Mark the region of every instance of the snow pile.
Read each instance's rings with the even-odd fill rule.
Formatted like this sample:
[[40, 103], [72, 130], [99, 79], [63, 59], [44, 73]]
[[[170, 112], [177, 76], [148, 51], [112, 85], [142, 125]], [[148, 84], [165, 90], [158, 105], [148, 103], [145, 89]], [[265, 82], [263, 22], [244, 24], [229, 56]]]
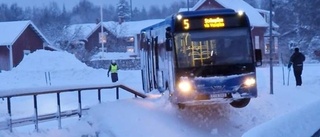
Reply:
[[[14, 68], [10, 71], [5, 71], [1, 73], [0, 78], [6, 78], [0, 81], [0, 86], [2, 90], [12, 89], [12, 85], [15, 85], [15, 88], [27, 88], [34, 87], [55, 86], [78, 85], [82, 83], [95, 84], [95, 81], [92, 81], [92, 79], [107, 79], [106, 74], [106, 70], [102, 69], [94, 69], [87, 66], [76, 58], [74, 55], [64, 51], [56, 51], [38, 50], [25, 56], [22, 61], [18, 66]], [[106, 82], [105, 80], [101, 82]], [[32, 81], [29, 80], [32, 79]]]
[[99, 53], [93, 56], [91, 60], [93, 61], [98, 60], [122, 60], [129, 59], [133, 59], [135, 58], [131, 56], [138, 56], [134, 53], [128, 52], [99, 52]]
[[69, 53], [65, 51], [55, 51], [41, 50], [37, 50], [37, 51], [25, 56], [22, 61], [17, 67], [13, 69], [13, 71], [17, 71], [21, 70], [22, 71], [52, 71], [71, 70], [75, 70], [75, 69], [79, 70], [88, 69], [89, 67], [85, 64], [78, 60], [74, 55]]

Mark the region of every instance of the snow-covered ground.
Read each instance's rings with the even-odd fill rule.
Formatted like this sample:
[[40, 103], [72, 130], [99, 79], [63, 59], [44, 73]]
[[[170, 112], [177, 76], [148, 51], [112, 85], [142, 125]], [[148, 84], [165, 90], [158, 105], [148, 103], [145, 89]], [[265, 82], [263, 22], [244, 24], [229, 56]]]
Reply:
[[[291, 71], [290, 82], [287, 86], [288, 70], [279, 66], [273, 67], [274, 73], [274, 94], [270, 95], [270, 72], [269, 67], [259, 67], [257, 70], [259, 95], [251, 101], [247, 107], [243, 108], [233, 108], [227, 104], [220, 104], [209, 106], [193, 107], [189, 107], [183, 110], [179, 110], [168, 101], [168, 95], [148, 94], [150, 97], [146, 99], [134, 98], [131, 94], [125, 93], [120, 93], [120, 100], [116, 101], [114, 90], [111, 89], [102, 91], [102, 103], [98, 104], [96, 92], [89, 92], [83, 93], [83, 105], [92, 107], [81, 119], [75, 117], [62, 120], [62, 129], [58, 129], [57, 122], [55, 121], [39, 124], [40, 132], [34, 131], [34, 125], [14, 128], [13, 134], [6, 130], [0, 131], [0, 137], [78, 137], [83, 135], [105, 137], [161, 137], [165, 136], [176, 137], [235, 137], [239, 136], [250, 137], [260, 137], [264, 136], [281, 137], [309, 137], [320, 128], [320, 110], [318, 105], [320, 102], [320, 73], [317, 72], [320, 68], [320, 64], [305, 64], [303, 74], [303, 84], [300, 88], [295, 86], [294, 78]], [[0, 74], [0, 95], [7, 94], [6, 92], [11, 89], [44, 88], [59, 86], [74, 86], [95, 84], [111, 84], [110, 78], [106, 77], [106, 70], [100, 69], [92, 69], [83, 64], [72, 55], [66, 52], [48, 51], [39, 50], [25, 57], [22, 63], [11, 71], [3, 71]], [[32, 97], [20, 97], [18, 98], [12, 98], [12, 117], [15, 118], [31, 116], [34, 114]], [[136, 89], [142, 92], [141, 75], [139, 70], [131, 70], [129, 71], [119, 70], [119, 83], [127, 85]], [[53, 113], [56, 112], [56, 95], [42, 95], [38, 97], [39, 99], [39, 114]], [[62, 104], [62, 110], [76, 109], [78, 105], [76, 93], [64, 93], [61, 98]], [[7, 111], [6, 100], [0, 100], [0, 121], [4, 121], [7, 117]], [[50, 72], [51, 80], [51, 85], [48, 85], [45, 78], [45, 72]]]

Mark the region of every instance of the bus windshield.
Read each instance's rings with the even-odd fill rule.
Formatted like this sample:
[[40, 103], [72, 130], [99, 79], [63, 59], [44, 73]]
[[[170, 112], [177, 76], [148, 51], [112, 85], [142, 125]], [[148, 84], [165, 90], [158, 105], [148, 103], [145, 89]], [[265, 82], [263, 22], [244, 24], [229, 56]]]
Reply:
[[176, 60], [179, 68], [183, 68], [204, 66], [225, 65], [252, 63], [253, 61], [252, 48], [250, 40], [250, 35], [248, 29], [244, 28], [233, 28], [231, 29], [212, 30], [204, 31], [192, 31], [188, 32], [176, 33], [174, 37], [175, 41], [176, 56]]

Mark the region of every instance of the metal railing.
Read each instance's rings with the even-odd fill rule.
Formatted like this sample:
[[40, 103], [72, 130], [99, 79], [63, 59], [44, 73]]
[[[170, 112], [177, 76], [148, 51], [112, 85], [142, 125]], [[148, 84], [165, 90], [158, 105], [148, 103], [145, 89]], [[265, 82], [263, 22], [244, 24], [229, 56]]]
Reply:
[[[58, 128], [60, 129], [62, 128], [61, 123], [61, 119], [64, 117], [68, 117], [76, 115], [78, 115], [80, 119], [84, 110], [85, 111], [89, 109], [90, 108], [82, 108], [82, 104], [81, 93], [82, 91], [91, 90], [97, 90], [98, 94], [98, 100], [100, 104], [101, 102], [101, 90], [104, 89], [111, 89], [115, 88], [116, 90], [116, 98], [118, 101], [119, 97], [119, 88], [123, 89], [125, 91], [132, 93], [136, 98], [139, 97], [144, 98], [148, 97], [146, 95], [131, 88], [127, 86], [123, 85], [119, 84], [121, 85], [112, 85], [106, 86], [102, 85], [92, 86], [82, 86], [75, 88], [65, 87], [61, 87], [42, 89], [33, 89], [38, 91], [30, 92], [30, 88], [28, 91], [24, 92], [13, 92], [13, 94], [1, 95], [0, 94], [0, 98], [6, 99], [7, 101], [7, 111], [9, 118], [4, 122], [0, 122], [0, 130], [9, 129], [11, 133], [13, 131], [13, 127], [21, 126], [29, 124], [35, 124], [35, 130], [39, 132], [39, 122], [42, 122], [50, 120], [57, 119], [58, 121]], [[11, 99], [15, 97], [20, 97], [22, 96], [33, 96], [34, 116], [30, 117], [16, 119], [12, 119], [11, 103]], [[55, 113], [40, 115], [38, 115], [38, 104], [37, 97], [38, 95], [42, 95], [45, 94], [56, 94], [57, 96], [57, 112]], [[64, 111], [62, 113], [61, 108], [60, 97], [60, 93], [64, 93], [65, 92], [77, 92], [78, 98], [78, 109], [74, 110]]]

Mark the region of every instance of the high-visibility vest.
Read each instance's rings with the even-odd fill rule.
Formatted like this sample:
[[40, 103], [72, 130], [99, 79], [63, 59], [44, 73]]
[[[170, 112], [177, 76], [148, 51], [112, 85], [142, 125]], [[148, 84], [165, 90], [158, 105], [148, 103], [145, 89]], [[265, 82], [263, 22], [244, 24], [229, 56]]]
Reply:
[[117, 73], [117, 65], [111, 65], [111, 73]]

